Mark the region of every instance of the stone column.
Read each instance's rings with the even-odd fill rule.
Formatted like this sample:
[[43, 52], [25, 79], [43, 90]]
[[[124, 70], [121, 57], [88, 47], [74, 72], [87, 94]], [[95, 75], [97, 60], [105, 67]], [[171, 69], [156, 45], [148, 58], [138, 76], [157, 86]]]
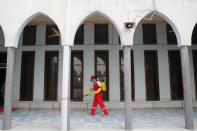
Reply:
[[4, 97], [5, 95], [4, 100], [4, 106], [3, 123], [3, 130], [7, 130], [11, 128], [11, 121], [12, 105], [12, 95], [13, 81], [14, 71], [15, 55], [15, 48], [11, 47], [8, 47], [7, 52], [7, 62], [6, 75], [5, 92]]
[[125, 129], [127, 130], [131, 130], [132, 128], [132, 110], [131, 105], [132, 107], [131, 102], [131, 63], [130, 48], [129, 46], [125, 46], [124, 48], [123, 46], [124, 62], [124, 76], [125, 92]]
[[71, 51], [70, 46], [63, 46], [63, 61], [62, 78], [62, 100], [61, 105], [62, 103], [61, 112], [61, 130], [63, 131], [67, 131], [69, 130], [70, 122], [70, 115], [69, 117], [70, 113], [70, 68], [71, 60], [70, 62], [71, 58], [70, 60], [71, 55]]
[[188, 46], [182, 46], [181, 49], [181, 56], [182, 70], [183, 80], [184, 96], [184, 104], [185, 120], [185, 128], [188, 129], [192, 129], [190, 130], [194, 129], [194, 120], [193, 115], [192, 98], [192, 92], [191, 83], [191, 79], [190, 72], [191, 74], [189, 60]]

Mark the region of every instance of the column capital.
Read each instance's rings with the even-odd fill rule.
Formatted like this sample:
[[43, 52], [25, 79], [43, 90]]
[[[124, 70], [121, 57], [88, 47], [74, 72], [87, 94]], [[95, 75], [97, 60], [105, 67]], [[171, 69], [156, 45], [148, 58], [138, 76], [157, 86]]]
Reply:
[[5, 45], [5, 48], [16, 49], [19, 47], [6, 47]]
[[64, 100], [70, 100], [70, 98], [66, 97], [68, 98], [62, 98], [62, 102]]
[[13, 46], [6, 46], [6, 45], [3, 47], [13, 49], [17, 49], [19, 47]]
[[128, 48], [126, 47], [130, 48], [134, 45], [122, 45], [123, 48]]
[[13, 37], [9, 36], [5, 38], [4, 46], [7, 47], [13, 47], [17, 48], [18, 46], [18, 42], [15, 41]]
[[191, 45], [180, 45], [179, 47], [181, 48], [186, 47], [191, 47]]
[[61, 46], [64, 47], [72, 47], [74, 45], [68, 44], [63, 44], [62, 42]]
[[179, 47], [186, 46], [191, 46], [193, 44], [189, 41], [178, 41], [178, 45]]
[[129, 29], [124, 29], [121, 34], [121, 45], [124, 46], [132, 46], [133, 44], [133, 40], [134, 34], [133, 30]]

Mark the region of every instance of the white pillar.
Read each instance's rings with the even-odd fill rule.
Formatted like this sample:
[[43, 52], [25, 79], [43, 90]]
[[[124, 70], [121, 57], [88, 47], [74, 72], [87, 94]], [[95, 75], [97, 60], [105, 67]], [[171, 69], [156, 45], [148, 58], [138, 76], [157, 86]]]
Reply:
[[183, 82], [184, 98], [184, 105], [185, 121], [185, 127], [186, 129], [190, 129], [193, 130], [194, 128], [194, 122], [193, 113], [192, 100], [192, 96], [191, 79], [191, 78], [190, 62], [188, 61], [190, 61], [188, 50], [188, 46], [182, 46], [181, 49], [181, 62], [182, 68]]
[[13, 81], [14, 71], [15, 55], [15, 48], [11, 47], [8, 47], [7, 52], [7, 62], [6, 75], [5, 92], [4, 97], [5, 95], [4, 100], [4, 105], [3, 122], [3, 130], [7, 130], [11, 128], [11, 121], [12, 105], [12, 97]]
[[70, 65], [71, 63], [70, 58], [71, 54], [71, 50], [69, 46], [63, 46], [63, 61], [62, 78], [62, 97], [61, 118], [61, 130], [64, 131], [68, 131], [70, 126], [70, 115], [69, 117], [70, 113]]
[[129, 47], [130, 46], [125, 46], [124, 48], [123, 46], [124, 62], [124, 77], [125, 93], [124, 91], [125, 95], [125, 129], [127, 130], [131, 130], [132, 128], [132, 111], [131, 96], [131, 85], [132, 87], [131, 80], [131, 58], [130, 51], [131, 51]]

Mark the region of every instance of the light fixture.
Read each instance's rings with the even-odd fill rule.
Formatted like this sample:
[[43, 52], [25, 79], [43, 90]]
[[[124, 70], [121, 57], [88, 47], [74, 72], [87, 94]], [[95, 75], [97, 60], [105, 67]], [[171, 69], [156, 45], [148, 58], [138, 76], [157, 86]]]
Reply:
[[133, 22], [125, 22], [125, 28], [129, 29], [133, 28], [135, 23]]

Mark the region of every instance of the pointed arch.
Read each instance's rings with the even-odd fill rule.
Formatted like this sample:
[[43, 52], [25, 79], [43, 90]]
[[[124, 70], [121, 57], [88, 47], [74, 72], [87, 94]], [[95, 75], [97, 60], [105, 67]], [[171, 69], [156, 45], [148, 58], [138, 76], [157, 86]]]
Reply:
[[34, 19], [39, 16], [43, 16], [48, 18], [49, 19], [54, 23], [55, 23], [56, 27], [57, 26], [60, 33], [60, 42], [61, 40], [61, 34], [62, 34], [60, 29], [58, 25], [51, 17], [46, 14], [42, 12], [38, 12], [36, 13], [35, 13], [27, 18], [20, 26], [16, 34], [15, 39], [15, 43], [17, 43], [18, 45], [19, 39], [19, 38], [25, 26]]
[[[159, 16], [171, 25], [172, 28], [175, 33], [177, 39], [178, 45], [181, 45], [181, 39], [179, 31], [177, 27], [171, 19], [164, 14], [156, 10], [155, 11], [151, 11], [151, 12], [145, 14], [144, 17], [148, 16], [149, 15], [154, 13], [154, 14]], [[136, 28], [140, 23], [143, 19], [142, 16], [141, 18], [135, 21], [136, 25], [134, 30], [134, 34], [135, 34], [135, 30]], [[134, 41], [134, 38], [133, 39]]]
[[121, 40], [121, 35], [119, 34], [121, 34], [120, 30], [118, 26], [114, 21], [112, 18], [105, 14], [97, 10], [96, 10], [92, 12], [91, 13], [84, 17], [83, 18], [83, 19], [79, 21], [81, 22], [79, 22], [74, 30], [74, 35], [72, 39], [73, 43], [74, 41], [74, 39], [78, 29], [80, 26], [82, 24], [91, 17], [97, 15], [99, 15], [103, 17], [112, 23], [113, 27], [114, 26], [120, 37], [120, 42]]

